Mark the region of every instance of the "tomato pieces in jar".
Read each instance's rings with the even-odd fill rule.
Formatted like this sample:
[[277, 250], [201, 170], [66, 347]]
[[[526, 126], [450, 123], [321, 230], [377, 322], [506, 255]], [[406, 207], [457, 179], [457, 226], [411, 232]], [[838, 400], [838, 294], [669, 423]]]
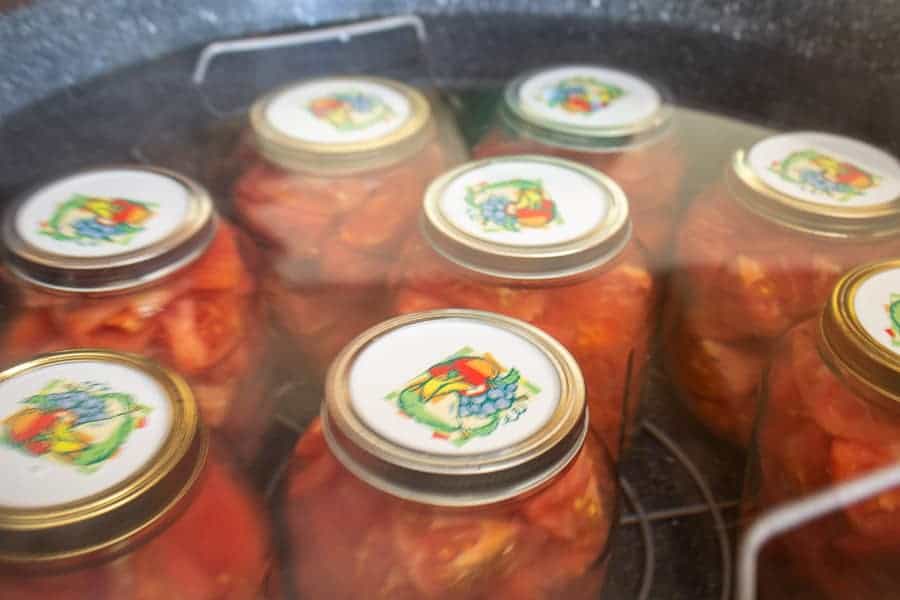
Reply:
[[[634, 426], [644, 367], [647, 362], [658, 293], [649, 262], [637, 242], [628, 239], [626, 219], [613, 223], [597, 223], [587, 206], [606, 211], [605, 202], [612, 200], [611, 214], [626, 206], [624, 198], [608, 191], [609, 180], [594, 179], [596, 172], [559, 159], [524, 156], [469, 163], [437, 180], [428, 191], [422, 232], [408, 241], [395, 268], [391, 272], [392, 312], [399, 314], [441, 308], [458, 307], [497, 312], [526, 321], [553, 335], [573, 354], [581, 366], [587, 386], [591, 425], [616, 457], [623, 440], [623, 426], [628, 432]], [[533, 180], [541, 182], [540, 193], [564, 219], [569, 211], [582, 210], [586, 223], [550, 223], [534, 228], [509, 219], [502, 228], [484, 218], [485, 204], [504, 202], [508, 211], [527, 200]], [[578, 238], [596, 236], [593, 242], [576, 241], [568, 257], [549, 259], [540, 255], [544, 237], [565, 243], [568, 235]], [[468, 241], [473, 231], [477, 231], [478, 242]], [[556, 265], [564, 265], [562, 272], [554, 273]]]
[[270, 568], [271, 550], [261, 506], [224, 463], [211, 458], [193, 492], [191, 504], [167, 529], [134, 551], [105, 563], [59, 574], [45, 571], [23, 575], [9, 575], [0, 570], [0, 600], [42, 600], [49, 597], [71, 600], [260, 600]]
[[616, 482], [612, 463], [603, 445], [590, 434], [585, 412], [584, 388], [577, 363], [556, 340], [525, 322], [489, 312], [455, 309], [400, 316], [364, 332], [343, 350], [330, 369], [321, 414], [297, 443], [286, 481], [283, 512], [292, 546], [292, 578], [303, 598], [504, 598], [555, 598], [575, 592], [598, 593], [603, 581], [608, 543], [615, 513]]
[[[211, 442], [198, 421], [194, 401], [184, 381], [152, 361], [129, 354], [95, 350], [72, 350], [38, 357], [3, 373], [4, 402], [0, 403], [0, 435], [9, 440], [0, 451], [0, 462], [11, 484], [2, 493], [2, 559], [0, 563], [0, 599], [37, 600], [51, 596], [68, 599], [123, 600], [260, 600], [273, 557], [262, 507], [215, 442]], [[14, 528], [16, 509], [25, 508], [43, 518], [25, 531]], [[40, 390], [22, 403], [10, 385]], [[72, 473], [78, 476], [79, 486], [56, 485], [68, 480]]]
[[[212, 428], [228, 435], [243, 454], [253, 452], [258, 430], [268, 417], [262, 391], [266, 331], [257, 297], [254, 248], [243, 234], [217, 215], [210, 194], [199, 184], [177, 173], [153, 167], [123, 166], [87, 170], [68, 175], [29, 192], [6, 214], [4, 274], [14, 290], [15, 302], [0, 338], [0, 361], [8, 364], [38, 353], [68, 348], [104, 348], [154, 357], [189, 378], [205, 422]], [[41, 219], [35, 228], [30, 226], [34, 218]]]
[[885, 211], [873, 196], [874, 206], [848, 201], [844, 207], [844, 195], [874, 195], [875, 191], [836, 186], [818, 188], [796, 182], [797, 173], [825, 169], [828, 148], [841, 147], [900, 179], [900, 166], [892, 157], [854, 140], [825, 134], [798, 133], [772, 136], [739, 153], [720, 181], [706, 190], [689, 207], [677, 234], [675, 263], [664, 331], [667, 368], [689, 408], [714, 434], [737, 445], [746, 446], [751, 433], [763, 365], [778, 338], [792, 326], [818, 313], [839, 278], [854, 266], [900, 253], [900, 231], [897, 227], [897, 216]]
[[[325, 447], [317, 421], [299, 443], [285, 498], [289, 527], [295, 540], [294, 576], [301, 596], [311, 598], [354, 598], [363, 595], [374, 598], [556, 598], [605, 569], [605, 561], [599, 563], [607, 544], [614, 507], [609, 502], [615, 484], [598, 442], [590, 441], [559, 477], [535, 495], [495, 508], [456, 510], [416, 505], [371, 488], [346, 470]], [[302, 451], [303, 446], [316, 446], [314, 451]]]
[[221, 222], [209, 247], [196, 262], [159, 283], [137, 291], [97, 297], [80, 294], [60, 294], [35, 288], [24, 289], [20, 297], [20, 308], [9, 320], [0, 351], [6, 363], [14, 362], [36, 353], [76, 347], [105, 348], [136, 353], [156, 358], [185, 375], [195, 388], [205, 422], [214, 428], [240, 429], [242, 424], [231, 420], [235, 403], [253, 401], [241, 395], [248, 381], [257, 375], [264, 347], [259, 308], [255, 297], [256, 285], [240, 250], [240, 234], [229, 224]]
[[[591, 427], [609, 446], [610, 452], [617, 456], [621, 445], [623, 426], [629, 433], [634, 426], [654, 320], [656, 288], [644, 253], [632, 243], [612, 262], [582, 280], [569, 283], [551, 283], [540, 286], [507, 278], [492, 279], [465, 270], [443, 258], [421, 240], [411, 240], [405, 249], [393, 273], [393, 313], [403, 314], [443, 308], [458, 307], [497, 312], [527, 321], [552, 335], [570, 351], [581, 366], [588, 391]], [[631, 379], [627, 380], [629, 360], [632, 364]]]
[[[753, 448], [757, 465], [751, 473], [756, 484], [745, 493], [745, 510], [751, 514], [897, 464], [900, 459], [900, 408], [897, 404], [896, 374], [900, 369], [900, 356], [890, 333], [898, 326], [881, 296], [884, 290], [900, 282], [896, 261], [855, 269], [839, 282], [821, 318], [812, 318], [792, 328], [780, 342], [766, 379], [764, 403]], [[779, 537], [766, 555], [766, 565], [779, 561], [790, 584], [827, 598], [883, 598], [892, 596], [900, 583], [890, 566], [900, 554], [900, 531], [896, 517], [900, 501], [900, 490], [892, 489], [836, 511]], [[775, 588], [794, 589], [782, 584], [774, 585], [770, 597], [783, 597]]]
[[[423, 191], [430, 180], [449, 165], [455, 140], [444, 122], [438, 122], [425, 95], [406, 85], [378, 78], [352, 77], [308, 80], [260, 98], [250, 115], [256, 150], [248, 152], [234, 190], [235, 207], [241, 222], [267, 246], [265, 285], [267, 300], [281, 323], [300, 340], [320, 374], [336, 351], [362, 330], [385, 317], [385, 277], [397, 251], [415, 225]], [[299, 99], [290, 109], [307, 127], [301, 131], [282, 119], [285, 99]], [[316, 110], [301, 110], [307, 100]]]

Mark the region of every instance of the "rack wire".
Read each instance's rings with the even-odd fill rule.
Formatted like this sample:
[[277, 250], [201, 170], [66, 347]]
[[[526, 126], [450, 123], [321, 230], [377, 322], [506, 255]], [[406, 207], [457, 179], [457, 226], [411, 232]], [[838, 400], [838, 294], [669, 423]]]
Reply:
[[819, 492], [774, 508], [759, 516], [743, 535], [738, 556], [738, 584], [736, 592], [736, 600], [755, 600], [756, 594], [759, 556], [764, 546], [772, 540], [809, 522], [896, 488], [900, 485], [900, 464], [880, 469], [858, 479], [830, 487]]
[[[736, 500], [718, 500], [701, 470], [676, 440], [650, 419], [641, 423], [633, 443], [636, 446], [652, 444], [659, 448], [654, 460], [661, 462], [670, 462], [679, 468], [671, 470], [671, 479], [689, 480], [701, 498], [701, 502], [673, 503], [648, 510], [643, 497], [658, 495], [653, 491], [654, 483], [645, 477], [634, 461], [626, 462], [624, 473], [620, 477], [620, 485], [626, 510], [619, 520], [620, 533], [614, 541], [611, 585], [604, 595], [604, 600], [627, 598], [642, 600], [650, 598], [717, 598], [725, 600], [731, 597], [732, 581], [732, 539], [724, 515], [739, 504]], [[672, 528], [667, 526], [688, 519], [707, 522], [693, 524], [694, 531], [705, 538], [700, 542], [714, 544], [717, 549], [716, 565], [697, 562], [692, 578], [695, 583], [674, 584], [660, 575], [660, 565], [671, 558], [666, 551], [660, 549], [660, 537], [669, 537], [661, 547], [677, 553], [681, 545]], [[697, 574], [706, 573], [703, 589], [697, 589]], [[626, 577], [615, 578], [619, 573], [627, 573]]]

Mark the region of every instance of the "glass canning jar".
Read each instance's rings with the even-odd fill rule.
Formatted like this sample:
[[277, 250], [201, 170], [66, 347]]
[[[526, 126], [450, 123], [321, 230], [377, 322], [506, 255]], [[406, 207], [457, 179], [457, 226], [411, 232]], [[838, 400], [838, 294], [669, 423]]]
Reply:
[[[893, 464], [900, 458], [900, 296], [900, 259], [870, 264], [850, 271], [837, 285], [823, 313], [792, 328], [779, 343], [764, 383], [764, 401], [755, 435], [743, 509], [748, 518], [766, 509]], [[763, 554], [761, 598], [883, 599], [897, 597], [900, 584], [895, 566], [900, 553], [900, 528], [896, 516], [900, 490], [894, 489], [806, 524], [774, 540]]]
[[679, 192], [685, 169], [685, 162], [680, 150], [672, 108], [665, 93], [657, 86], [633, 74], [602, 67], [586, 65], [561, 65], [527, 73], [515, 79], [506, 86], [492, 125], [473, 149], [473, 157], [480, 158], [503, 155], [536, 154], [557, 156], [595, 168], [612, 178], [624, 191], [629, 200], [635, 235], [645, 245], [654, 261], [661, 266], [666, 263], [678, 210]]
[[631, 235], [630, 206], [621, 189], [605, 175], [582, 165], [553, 157], [517, 156], [481, 160], [463, 165], [435, 180], [426, 193], [420, 230], [408, 238], [390, 278], [392, 312], [400, 314], [430, 309], [458, 307], [493, 311], [522, 319], [550, 333], [572, 352], [581, 366], [587, 386], [593, 428], [615, 457], [619, 455], [623, 426], [629, 431], [634, 423], [656, 315], [657, 287], [643, 249]]
[[250, 110], [250, 127], [241, 160], [241, 173], [234, 187], [235, 208], [242, 223], [265, 243], [267, 268], [263, 293], [284, 327], [298, 338], [320, 373], [335, 355], [352, 337], [385, 317], [385, 275], [398, 247], [414, 226], [423, 190], [431, 179], [459, 159], [463, 151], [460, 138], [440, 102], [405, 84], [375, 77], [328, 77], [291, 84], [259, 99]]
[[486, 598], [597, 598], [603, 585], [610, 535], [616, 514], [616, 484], [614, 470], [603, 446], [589, 434], [583, 381], [573, 357], [553, 338], [521, 321], [481, 311], [446, 310], [399, 317], [368, 330], [341, 352], [329, 372], [321, 416], [300, 440], [289, 472], [284, 501], [288, 530], [293, 546], [293, 577], [303, 598], [477, 599]]
[[759, 380], [775, 341], [793, 325], [818, 313], [840, 276], [856, 265], [900, 254], [900, 164], [891, 155], [859, 141], [824, 133], [794, 132], [767, 137], [746, 150], [738, 151], [718, 182], [701, 194], [689, 207], [677, 234], [675, 261], [664, 322], [664, 352], [667, 369], [685, 403], [712, 433], [737, 445], [747, 446], [755, 415]]
[[4, 480], [0, 490], [0, 600], [259, 600], [270, 568], [271, 553], [268, 529], [260, 504], [208, 437], [200, 421], [194, 397], [186, 381], [156, 363], [135, 355], [95, 350], [73, 350], [39, 356], [0, 372], [0, 463]]
[[231, 447], [249, 452], [270, 411], [263, 399], [265, 328], [257, 297], [254, 247], [234, 227], [217, 215], [208, 192], [194, 181], [171, 171], [150, 167], [123, 165], [84, 170], [46, 183], [22, 195], [6, 213], [3, 225], [4, 273], [15, 297], [0, 340], [0, 359], [8, 364], [40, 352], [69, 348], [106, 348], [152, 356], [187, 377], [196, 395], [202, 418], [213, 430], [231, 438]]

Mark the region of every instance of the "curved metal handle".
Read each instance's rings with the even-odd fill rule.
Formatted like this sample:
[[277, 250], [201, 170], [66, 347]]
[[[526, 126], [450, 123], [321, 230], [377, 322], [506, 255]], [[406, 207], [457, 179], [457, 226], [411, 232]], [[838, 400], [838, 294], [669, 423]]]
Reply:
[[881, 469], [858, 479], [832, 487], [799, 500], [787, 503], [764, 513], [747, 531], [740, 545], [738, 559], [738, 587], [736, 600], [755, 600], [757, 579], [759, 553], [764, 545], [775, 537], [813, 520], [884, 492], [900, 485], [900, 463], [893, 466]]
[[250, 52], [283, 47], [298, 46], [336, 40], [346, 43], [353, 37], [408, 27], [414, 29], [420, 43], [424, 46], [428, 38], [424, 22], [418, 15], [402, 15], [382, 18], [352, 24], [328, 27], [309, 31], [214, 42], [205, 47], [198, 58], [193, 71], [192, 80], [195, 85], [200, 85], [204, 82], [210, 66], [215, 58], [224, 54]]

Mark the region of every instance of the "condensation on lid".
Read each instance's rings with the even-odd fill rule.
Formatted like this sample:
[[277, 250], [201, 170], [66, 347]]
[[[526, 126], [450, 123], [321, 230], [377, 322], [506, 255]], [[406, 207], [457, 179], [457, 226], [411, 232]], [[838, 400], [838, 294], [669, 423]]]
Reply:
[[666, 95], [658, 87], [639, 77], [619, 70], [591, 65], [564, 65], [527, 73], [507, 84], [499, 113], [500, 121], [522, 135], [546, 145], [585, 152], [621, 152], [655, 142], [670, 132], [674, 113]]
[[400, 316], [359, 335], [336, 359], [327, 377], [326, 400], [322, 408], [323, 430], [334, 454], [357, 476], [384, 491], [406, 498], [438, 505], [478, 505], [502, 500], [536, 487], [560, 471], [580, 448], [587, 426], [583, 379], [574, 359], [557, 341], [527, 323], [492, 313], [457, 309]]
[[525, 155], [490, 159], [468, 163], [442, 176], [433, 182], [426, 192], [424, 225], [426, 235], [438, 252], [471, 269], [511, 277], [553, 277], [565, 272], [584, 270], [613, 257], [628, 239], [629, 225], [627, 200], [619, 187], [604, 175], [583, 165], [555, 158]]
[[378, 77], [348, 76], [318, 78], [291, 84], [273, 91], [258, 99], [251, 108], [249, 117], [258, 150], [265, 159], [285, 169], [328, 175], [345, 175], [383, 168], [415, 156], [435, 134], [430, 103], [423, 93], [406, 84]]

